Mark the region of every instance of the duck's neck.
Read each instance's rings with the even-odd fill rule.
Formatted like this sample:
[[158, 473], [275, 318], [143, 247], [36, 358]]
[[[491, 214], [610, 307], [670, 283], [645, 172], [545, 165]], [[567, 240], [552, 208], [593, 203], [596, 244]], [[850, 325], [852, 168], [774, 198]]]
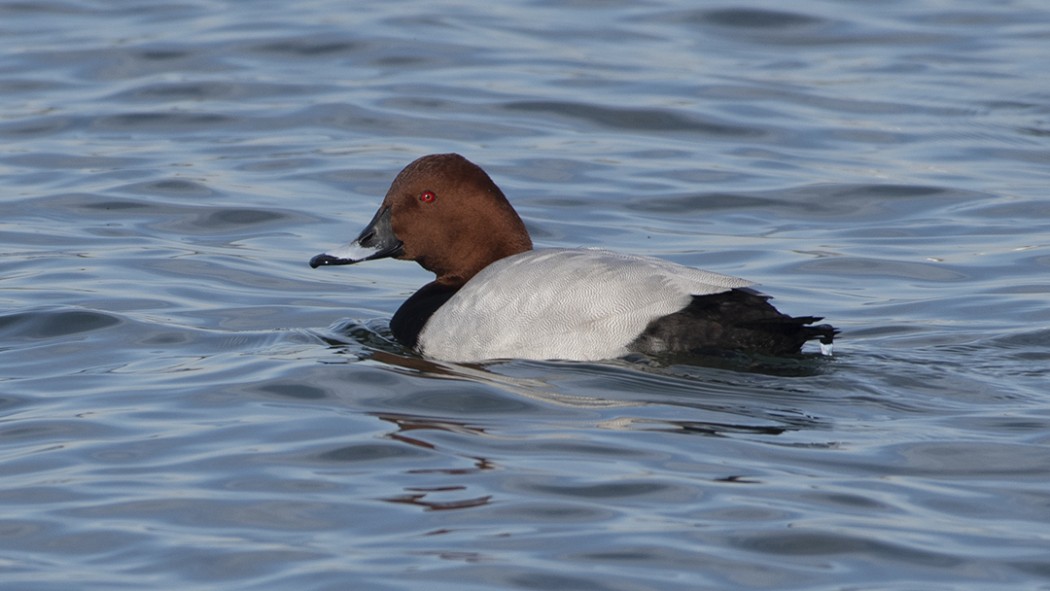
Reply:
[[484, 249], [474, 249], [470, 251], [460, 251], [454, 265], [444, 265], [437, 261], [433, 261], [433, 267], [420, 261], [421, 265], [435, 273], [436, 277], [435, 283], [450, 287], [461, 287], [482, 270], [494, 262], [513, 255], [532, 250], [532, 242], [526, 234], [524, 240], [504, 243]]

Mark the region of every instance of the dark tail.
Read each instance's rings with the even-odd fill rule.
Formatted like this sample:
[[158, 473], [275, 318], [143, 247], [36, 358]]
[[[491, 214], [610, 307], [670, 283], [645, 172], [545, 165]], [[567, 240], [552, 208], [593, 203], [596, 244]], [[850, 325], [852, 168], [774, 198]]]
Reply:
[[692, 302], [683, 310], [653, 321], [632, 345], [632, 350], [648, 353], [725, 350], [774, 355], [790, 355], [799, 353], [804, 343], [811, 340], [819, 340], [823, 354], [830, 354], [830, 347], [839, 331], [829, 324], [814, 325], [821, 317], [794, 317], [783, 314], [769, 303], [769, 297], [749, 289], [734, 289], [723, 293], [693, 297]]
[[[821, 324], [814, 326], [808, 326], [802, 327], [806, 334], [806, 340], [812, 340], [819, 339], [819, 342], [824, 345], [832, 345], [835, 337], [841, 332], [829, 324]], [[813, 318], [814, 322], [823, 318]]]

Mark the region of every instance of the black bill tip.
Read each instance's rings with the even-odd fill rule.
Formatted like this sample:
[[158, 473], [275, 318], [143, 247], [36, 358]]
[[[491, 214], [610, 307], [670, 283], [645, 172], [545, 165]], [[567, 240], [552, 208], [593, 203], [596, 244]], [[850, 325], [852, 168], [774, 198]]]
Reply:
[[317, 268], [321, 266], [340, 265], [350, 264], [354, 261], [337, 257], [326, 253], [322, 253], [311, 258], [309, 264], [311, 268]]

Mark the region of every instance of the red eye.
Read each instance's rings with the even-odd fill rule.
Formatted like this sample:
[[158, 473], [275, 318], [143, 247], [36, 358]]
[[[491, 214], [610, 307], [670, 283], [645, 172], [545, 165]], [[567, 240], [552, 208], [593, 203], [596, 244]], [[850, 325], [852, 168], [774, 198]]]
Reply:
[[419, 200], [425, 203], [431, 203], [436, 200], [436, 196], [434, 192], [428, 190], [422, 192], [419, 197]]

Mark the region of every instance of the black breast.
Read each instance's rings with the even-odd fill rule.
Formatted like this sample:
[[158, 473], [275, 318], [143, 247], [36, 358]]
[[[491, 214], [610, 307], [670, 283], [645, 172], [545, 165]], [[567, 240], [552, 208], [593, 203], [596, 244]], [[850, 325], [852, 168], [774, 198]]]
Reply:
[[391, 331], [396, 339], [403, 345], [409, 348], [415, 348], [419, 334], [433, 313], [452, 297], [459, 290], [458, 286], [452, 287], [433, 282], [424, 286], [403, 303], [391, 319], [390, 324]]

